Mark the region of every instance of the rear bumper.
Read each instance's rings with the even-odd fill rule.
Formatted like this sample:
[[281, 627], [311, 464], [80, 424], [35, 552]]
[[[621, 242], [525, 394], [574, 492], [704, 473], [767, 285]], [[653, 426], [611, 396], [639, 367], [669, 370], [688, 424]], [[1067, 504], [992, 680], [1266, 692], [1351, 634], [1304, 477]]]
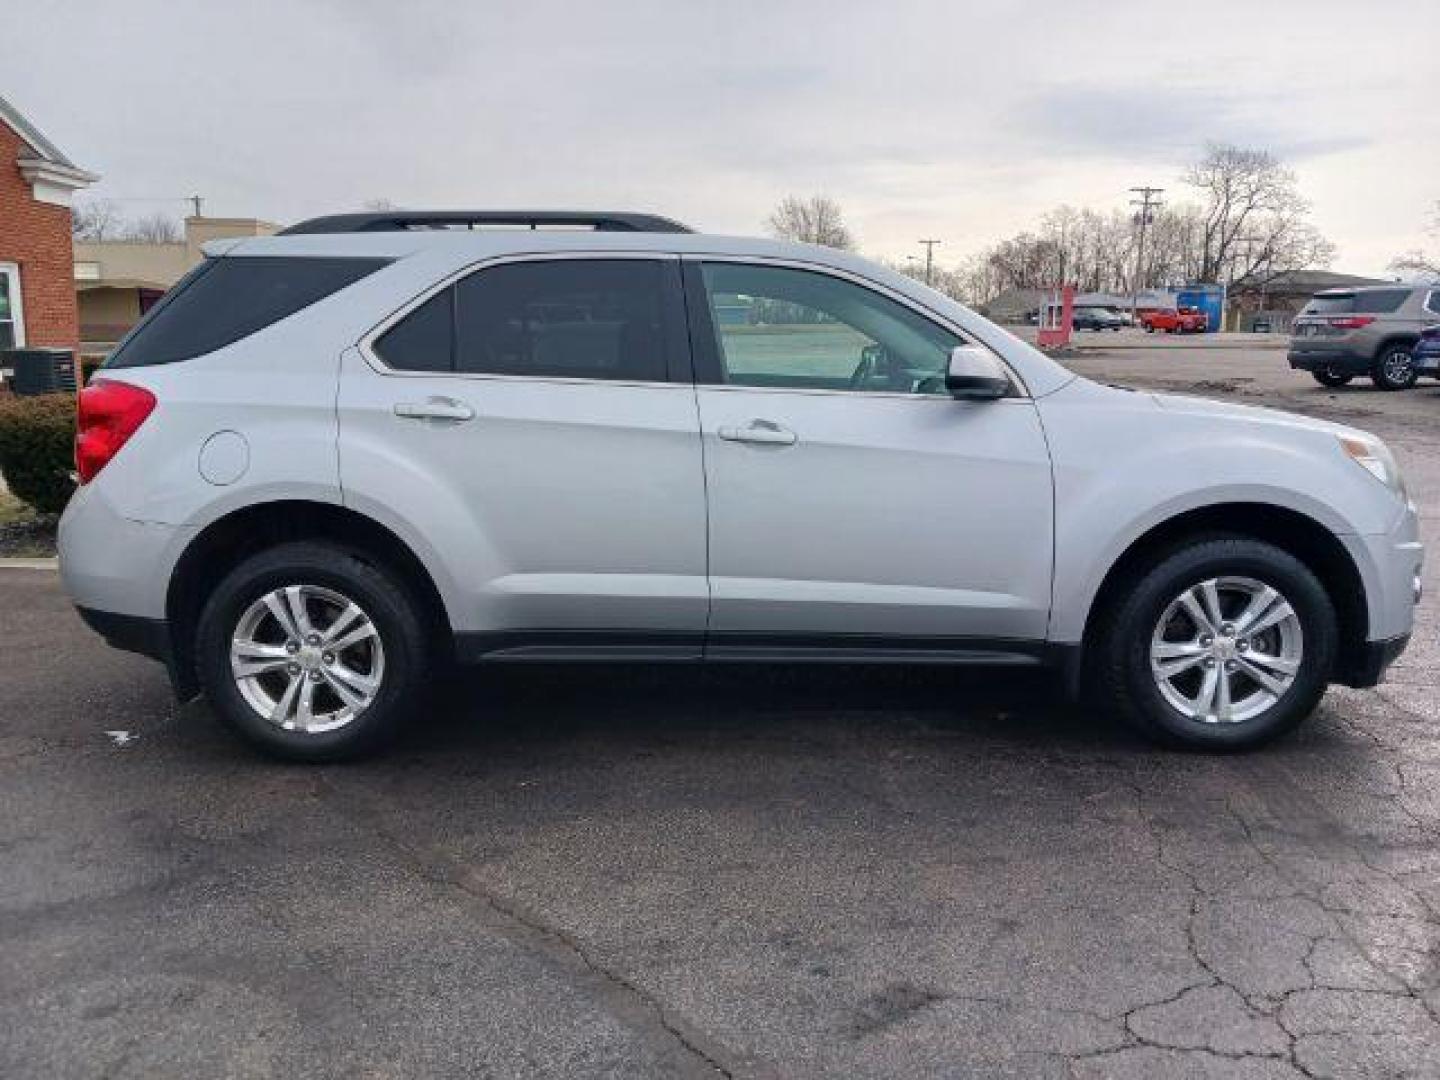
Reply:
[[172, 657], [171, 638], [166, 620], [114, 613], [81, 606], [76, 609], [84, 622], [114, 648], [139, 654], [169, 664]]
[[1288, 353], [1289, 366], [1293, 369], [1309, 371], [1330, 370], [1352, 375], [1369, 374], [1373, 360], [1371, 356], [1344, 345], [1326, 346], [1308, 345], [1302, 348], [1291, 347]]
[[176, 656], [169, 625], [167, 620], [116, 613], [77, 605], [76, 610], [84, 622], [113, 648], [138, 654], [161, 662], [165, 667], [175, 694], [182, 701], [188, 700], [198, 694], [198, 687], [192, 674], [183, 669]]

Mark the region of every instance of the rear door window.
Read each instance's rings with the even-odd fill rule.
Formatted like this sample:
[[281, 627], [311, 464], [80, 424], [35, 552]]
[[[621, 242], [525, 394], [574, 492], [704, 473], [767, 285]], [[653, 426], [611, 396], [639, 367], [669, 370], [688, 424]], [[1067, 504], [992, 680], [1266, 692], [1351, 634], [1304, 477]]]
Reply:
[[371, 258], [238, 256], [208, 259], [183, 278], [122, 341], [103, 366], [113, 369], [168, 364], [212, 352], [257, 332], [333, 294], [386, 265], [390, 260]]
[[651, 259], [572, 259], [508, 263], [483, 269], [460, 281], [455, 288], [455, 370], [462, 373], [538, 377], [654, 382], [667, 380], [667, 356], [675, 347], [676, 324], [667, 317], [666, 273], [676, 274], [673, 264]]

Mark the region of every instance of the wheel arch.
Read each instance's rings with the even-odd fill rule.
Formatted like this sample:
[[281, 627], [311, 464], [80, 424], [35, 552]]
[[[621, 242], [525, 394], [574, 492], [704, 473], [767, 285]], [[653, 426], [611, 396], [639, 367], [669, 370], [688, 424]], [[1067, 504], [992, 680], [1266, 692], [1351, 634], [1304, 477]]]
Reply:
[[436, 647], [443, 651], [453, 647], [453, 635], [449, 616], [434, 577], [413, 550], [389, 528], [369, 516], [335, 503], [288, 499], [248, 505], [220, 517], [202, 528], [180, 553], [168, 582], [165, 608], [172, 653], [172, 677], [183, 698], [199, 692], [195, 677], [193, 644], [195, 625], [206, 599], [225, 574], [250, 555], [279, 543], [302, 540], [328, 540], [349, 547], [399, 575], [423, 608], [423, 615]]
[[[1299, 559], [1316, 575], [1334, 603], [1339, 624], [1339, 639], [1334, 676], [1343, 682], [1349, 675], [1348, 666], [1363, 656], [1369, 628], [1369, 613], [1365, 585], [1361, 570], [1336, 534], [1316, 519], [1300, 511], [1273, 504], [1248, 502], [1231, 502], [1195, 507], [1161, 521], [1137, 537], [1111, 562], [1088, 606], [1081, 644], [1082, 653], [1092, 647], [1105, 615], [1134, 573], [1169, 550], [1199, 536], [1218, 533], [1239, 534], [1275, 545]], [[1077, 680], [1080, 665], [1073, 665]]]
[[1374, 353], [1374, 359], [1378, 360], [1390, 348], [1396, 345], [1403, 345], [1412, 349], [1419, 341], [1419, 334], [1402, 331], [1397, 331], [1389, 334], [1383, 338], [1377, 346]]

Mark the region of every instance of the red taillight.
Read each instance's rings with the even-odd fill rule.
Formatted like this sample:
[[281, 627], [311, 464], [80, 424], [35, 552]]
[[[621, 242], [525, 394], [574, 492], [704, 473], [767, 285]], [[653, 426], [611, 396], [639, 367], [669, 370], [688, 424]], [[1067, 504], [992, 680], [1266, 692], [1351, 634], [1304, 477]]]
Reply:
[[1327, 321], [1330, 326], [1338, 329], [1351, 330], [1360, 329], [1374, 322], [1375, 316], [1343, 316], [1341, 317], [1331, 317]]
[[87, 483], [107, 465], [151, 413], [156, 405], [156, 397], [144, 388], [121, 382], [97, 380], [80, 391], [78, 398], [75, 461], [80, 484]]

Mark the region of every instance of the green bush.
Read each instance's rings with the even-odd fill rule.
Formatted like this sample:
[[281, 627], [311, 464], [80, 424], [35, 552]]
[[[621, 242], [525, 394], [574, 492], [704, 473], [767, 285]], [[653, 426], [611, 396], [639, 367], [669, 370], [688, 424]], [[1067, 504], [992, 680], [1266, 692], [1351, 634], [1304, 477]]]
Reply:
[[12, 493], [40, 513], [52, 514], [61, 512], [75, 487], [73, 472], [76, 397], [68, 392], [31, 397], [0, 397], [0, 472]]

